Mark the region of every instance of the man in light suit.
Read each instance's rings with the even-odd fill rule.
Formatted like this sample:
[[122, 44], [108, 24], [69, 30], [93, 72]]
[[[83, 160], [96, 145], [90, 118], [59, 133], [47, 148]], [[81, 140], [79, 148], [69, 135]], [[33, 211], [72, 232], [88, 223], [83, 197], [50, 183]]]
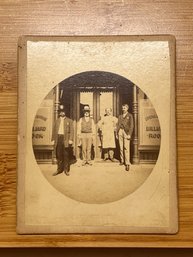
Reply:
[[122, 116], [121, 114], [118, 118], [117, 129], [117, 136], [119, 140], [120, 150], [120, 156], [121, 160], [120, 165], [124, 165], [125, 163], [125, 170], [128, 171], [129, 171], [130, 165], [130, 142], [133, 131], [134, 126], [133, 117], [131, 113], [129, 113], [129, 108], [128, 104], [124, 104], [123, 106], [122, 104]]
[[69, 147], [72, 146], [73, 142], [73, 121], [67, 117], [66, 116], [65, 111], [63, 105], [61, 105], [59, 111], [59, 117], [56, 121], [54, 125], [52, 137], [52, 140], [54, 140], [54, 145], [56, 154], [57, 164], [57, 171], [52, 175], [55, 176], [62, 173], [63, 172], [68, 176], [69, 176], [70, 166], [69, 151]]
[[91, 158], [91, 151], [94, 139], [95, 133], [95, 127], [94, 123], [93, 118], [90, 117], [90, 107], [88, 106], [84, 106], [83, 113], [84, 111], [84, 117], [80, 118], [79, 122], [78, 123], [77, 134], [82, 146], [82, 150], [83, 160], [82, 165], [84, 166], [88, 164], [88, 165], [92, 165]]

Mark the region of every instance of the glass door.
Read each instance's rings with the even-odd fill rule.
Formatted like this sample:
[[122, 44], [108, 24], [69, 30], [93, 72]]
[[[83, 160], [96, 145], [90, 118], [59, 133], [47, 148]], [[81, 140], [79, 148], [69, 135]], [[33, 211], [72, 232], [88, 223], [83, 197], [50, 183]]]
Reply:
[[84, 107], [85, 106], [89, 106], [90, 108], [90, 115], [93, 119], [94, 108], [93, 107], [93, 92], [80, 92], [80, 117], [83, 117], [84, 115], [83, 111]]
[[113, 111], [113, 92], [100, 92], [100, 118], [102, 118], [105, 114], [105, 109], [107, 108], [111, 108]]
[[[97, 89], [93, 89], [88, 91], [85, 89], [84, 91], [80, 91], [79, 94], [79, 108], [77, 108], [77, 115], [78, 119], [76, 120], [79, 120], [79, 118], [83, 117], [84, 113], [83, 112], [84, 106], [89, 106], [90, 108], [90, 115], [93, 119], [95, 124], [95, 132], [94, 145], [92, 153], [92, 158], [96, 160], [94, 161], [101, 160], [102, 158], [103, 153], [102, 155], [101, 141], [98, 132], [98, 123], [101, 118], [105, 115], [105, 109], [108, 108], [112, 108], [113, 112], [113, 115], [117, 116], [116, 115], [116, 105], [114, 101], [115, 96], [115, 92], [111, 91], [105, 92], [107, 91], [101, 91]], [[80, 155], [81, 157], [80, 148], [77, 154], [78, 154], [77, 158], [79, 158]]]

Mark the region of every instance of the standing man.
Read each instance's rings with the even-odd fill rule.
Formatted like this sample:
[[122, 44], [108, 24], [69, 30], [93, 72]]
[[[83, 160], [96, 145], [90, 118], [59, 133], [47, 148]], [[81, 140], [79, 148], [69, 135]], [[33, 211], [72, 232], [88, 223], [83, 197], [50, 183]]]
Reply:
[[129, 171], [130, 165], [130, 142], [133, 131], [134, 124], [133, 121], [133, 117], [131, 113], [129, 113], [129, 108], [128, 104], [124, 104], [123, 106], [122, 104], [122, 116], [121, 114], [118, 118], [117, 130], [118, 140], [119, 138], [120, 151], [120, 156], [121, 160], [120, 165], [124, 165], [125, 163], [125, 167], [126, 171]]
[[84, 106], [83, 113], [84, 111], [84, 117], [80, 118], [77, 129], [78, 139], [80, 140], [82, 147], [82, 152], [83, 162], [82, 164], [83, 166], [87, 164], [90, 165], [92, 165], [91, 160], [91, 154], [92, 144], [94, 143], [95, 127], [93, 119], [90, 116], [90, 107], [88, 106]]
[[54, 140], [54, 145], [56, 154], [57, 164], [57, 171], [52, 175], [55, 176], [63, 172], [68, 176], [69, 176], [70, 166], [69, 151], [69, 147], [72, 147], [73, 139], [73, 121], [67, 117], [66, 116], [65, 112], [64, 107], [63, 105], [60, 105], [59, 112], [59, 117], [55, 122], [52, 136], [52, 140]]
[[102, 146], [104, 155], [104, 159], [105, 161], [109, 159], [113, 162], [114, 160], [114, 150], [116, 147], [115, 138], [115, 134], [117, 122], [117, 118], [112, 115], [112, 109], [110, 108], [106, 108], [105, 110], [105, 114], [99, 122], [98, 125], [99, 130], [101, 131], [102, 139]]

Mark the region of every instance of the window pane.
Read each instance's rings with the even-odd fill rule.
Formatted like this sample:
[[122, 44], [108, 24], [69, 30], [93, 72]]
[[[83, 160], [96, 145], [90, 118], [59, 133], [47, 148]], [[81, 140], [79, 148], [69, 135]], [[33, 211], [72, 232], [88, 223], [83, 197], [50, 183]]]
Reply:
[[80, 92], [80, 116], [83, 116], [83, 109], [85, 105], [89, 106], [90, 108], [90, 116], [93, 117], [93, 92]]
[[100, 117], [103, 117], [105, 113], [105, 109], [108, 108], [112, 108], [113, 111], [113, 92], [101, 92], [100, 95]]

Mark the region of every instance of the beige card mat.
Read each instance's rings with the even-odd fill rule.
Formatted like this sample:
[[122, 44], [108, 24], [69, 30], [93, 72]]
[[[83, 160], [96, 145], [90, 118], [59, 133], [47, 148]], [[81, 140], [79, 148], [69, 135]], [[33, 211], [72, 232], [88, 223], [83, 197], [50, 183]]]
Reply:
[[19, 56], [19, 95], [18, 162], [17, 230], [19, 234], [53, 233], [177, 233], [178, 227], [177, 191], [176, 180], [176, 139], [175, 116], [175, 39], [171, 36], [100, 36], [92, 37], [86, 36], [72, 37], [33, 37], [27, 36], [20, 38], [18, 50]]

